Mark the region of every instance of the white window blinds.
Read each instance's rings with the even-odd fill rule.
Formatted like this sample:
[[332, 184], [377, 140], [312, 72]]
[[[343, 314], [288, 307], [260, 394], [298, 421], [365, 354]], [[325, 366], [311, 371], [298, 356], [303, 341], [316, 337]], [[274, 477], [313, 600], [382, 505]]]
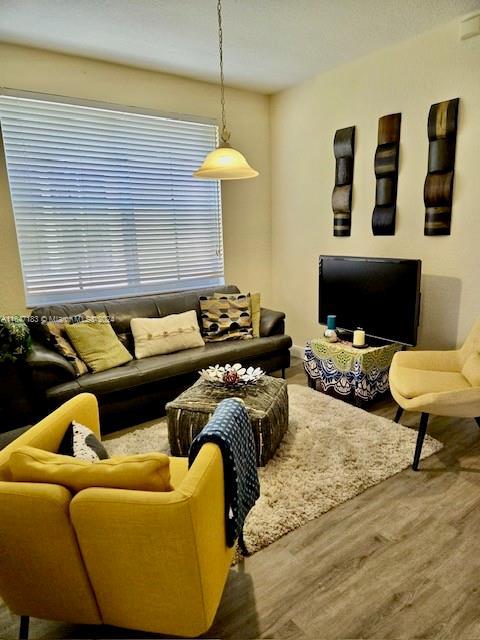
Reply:
[[0, 118], [28, 306], [52, 302], [88, 300], [217, 285], [224, 283], [220, 189], [219, 182], [195, 180], [191, 174], [218, 142], [216, 125], [136, 113], [5, 95], [0, 95]]

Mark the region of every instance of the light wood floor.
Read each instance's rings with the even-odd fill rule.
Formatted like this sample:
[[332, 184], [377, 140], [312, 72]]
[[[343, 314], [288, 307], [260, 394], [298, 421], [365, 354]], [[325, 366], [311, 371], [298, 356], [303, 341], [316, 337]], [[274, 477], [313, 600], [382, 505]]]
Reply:
[[[337, 640], [430, 638], [437, 640], [479, 640], [480, 633], [480, 431], [473, 420], [433, 417], [428, 432], [446, 445], [441, 452], [422, 462], [419, 473], [407, 470], [387, 480], [286, 536], [232, 569], [214, 625], [205, 637], [249, 639], [258, 638]], [[155, 637], [107, 627], [96, 628], [74, 627], [33, 619], [30, 638], [128, 638]], [[393, 401], [385, 401], [371, 408], [375, 413], [393, 419], [395, 408]], [[301, 364], [298, 360], [288, 373], [289, 383], [306, 384]], [[416, 428], [419, 414], [406, 414], [401, 423]]]

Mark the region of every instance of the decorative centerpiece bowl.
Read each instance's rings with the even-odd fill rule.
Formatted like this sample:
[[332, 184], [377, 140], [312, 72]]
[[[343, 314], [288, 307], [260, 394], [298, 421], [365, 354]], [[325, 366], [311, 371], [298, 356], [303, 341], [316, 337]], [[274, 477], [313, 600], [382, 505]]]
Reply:
[[256, 368], [252, 367], [244, 368], [241, 364], [237, 363], [233, 365], [227, 364], [223, 366], [217, 365], [208, 367], [207, 369], [203, 369], [198, 373], [202, 379], [212, 384], [220, 386], [235, 387], [247, 385], [256, 384], [260, 378], [265, 375], [265, 371], [258, 367]]

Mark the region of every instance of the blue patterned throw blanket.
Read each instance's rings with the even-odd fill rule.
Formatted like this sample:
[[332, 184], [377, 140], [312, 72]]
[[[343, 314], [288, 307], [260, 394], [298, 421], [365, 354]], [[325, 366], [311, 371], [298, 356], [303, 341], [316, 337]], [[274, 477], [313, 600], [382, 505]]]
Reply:
[[222, 453], [224, 472], [225, 500], [226, 541], [228, 546], [232, 547], [238, 537], [239, 547], [243, 555], [249, 555], [243, 539], [243, 526], [247, 515], [260, 495], [260, 487], [257, 473], [255, 444], [249, 417], [242, 401], [231, 397], [220, 402], [209, 422], [192, 442], [189, 452], [189, 467], [190, 467], [201, 448], [206, 442], [212, 442], [218, 445]]

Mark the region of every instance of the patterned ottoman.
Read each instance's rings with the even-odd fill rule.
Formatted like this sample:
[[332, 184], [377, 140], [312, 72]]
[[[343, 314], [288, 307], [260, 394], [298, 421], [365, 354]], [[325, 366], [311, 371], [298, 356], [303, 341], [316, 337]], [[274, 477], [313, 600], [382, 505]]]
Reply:
[[265, 376], [255, 384], [233, 389], [221, 386], [215, 386], [201, 379], [174, 400], [166, 405], [169, 440], [172, 456], [187, 456], [191, 442], [207, 423], [219, 402], [224, 399], [234, 397], [241, 398], [244, 402], [252, 424], [257, 454], [257, 466], [264, 466], [273, 455], [281, 441], [288, 427], [288, 397], [286, 380]]

